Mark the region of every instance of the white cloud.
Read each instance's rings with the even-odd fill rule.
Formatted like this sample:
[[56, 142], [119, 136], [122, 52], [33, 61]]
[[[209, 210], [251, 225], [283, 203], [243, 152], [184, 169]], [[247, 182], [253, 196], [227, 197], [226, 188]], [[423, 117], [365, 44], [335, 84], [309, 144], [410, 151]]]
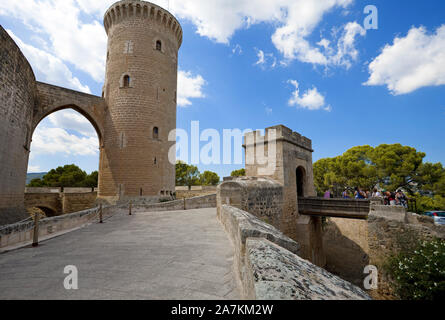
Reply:
[[366, 35], [366, 30], [360, 25], [356, 22], [351, 22], [345, 25], [342, 37], [339, 40], [337, 44], [337, 53], [333, 56], [331, 58], [332, 63], [336, 65], [340, 65], [344, 66], [348, 69], [351, 67], [352, 61], [356, 61], [358, 58], [358, 51], [355, 47], [355, 43], [357, 35], [364, 36]]
[[80, 82], [78, 78], [74, 77], [68, 67], [58, 58], [44, 51], [27, 44], [26, 44], [10, 30], [7, 31], [17, 44], [25, 55], [35, 71], [39, 73], [44, 77], [43, 81], [54, 83], [65, 86], [69, 88], [87, 93], [91, 93], [91, 92], [88, 86], [83, 86]]
[[73, 110], [65, 110], [56, 112], [48, 116], [49, 121], [54, 127], [58, 127], [67, 130], [73, 130], [79, 133], [84, 136], [90, 137], [97, 138], [97, 134], [94, 128], [90, 122], [83, 116], [77, 112]]
[[51, 128], [43, 126], [39, 126], [35, 131], [31, 146], [31, 152], [36, 155], [43, 154], [49, 154], [53, 155], [60, 154], [67, 156], [71, 155], [74, 156], [87, 156], [91, 155], [93, 156], [98, 155], [98, 141], [97, 137], [80, 137], [73, 134], [69, 134], [64, 128]]
[[430, 86], [437, 86], [445, 84], [445, 24], [438, 28], [434, 34], [428, 34], [426, 29], [422, 27], [417, 28], [413, 27], [408, 33], [406, 37], [395, 38], [392, 45], [387, 44], [383, 49], [380, 55], [373, 60], [369, 65], [369, 70], [370, 76], [365, 85], [373, 86], [382, 85], [386, 85], [389, 91], [395, 95], [408, 94], [420, 88]]
[[178, 76], [178, 98], [177, 100], [178, 106], [185, 107], [192, 105], [190, 99], [197, 98], [204, 98], [205, 96], [202, 89], [206, 82], [202, 76], [200, 75], [193, 76], [191, 72], [179, 71]]
[[356, 34], [364, 35], [362, 30], [357, 30], [358, 23], [350, 23], [346, 25], [345, 30], [346, 34], [343, 40], [339, 42], [339, 51], [336, 57], [328, 55], [317, 47], [312, 46], [307, 39], [322, 20], [324, 15], [337, 8], [345, 10], [354, 0], [277, 0], [273, 1], [267, 0], [183, 0], [181, 1], [172, 1], [171, 8], [174, 13], [180, 17], [191, 21], [196, 25], [198, 34], [220, 43], [228, 44], [231, 38], [237, 30], [250, 27], [252, 25], [262, 23], [270, 23], [277, 27], [272, 37], [272, 41], [276, 48], [283, 54], [284, 58], [291, 61], [296, 59], [300, 61], [320, 65], [342, 65], [347, 67], [349, 63], [345, 60], [347, 56], [356, 56], [353, 46]]
[[288, 82], [295, 86], [295, 90], [292, 95], [288, 103], [291, 106], [295, 106], [306, 109], [311, 110], [324, 110], [329, 112], [333, 109], [330, 105], [326, 105], [325, 97], [319, 93], [316, 87], [309, 89], [301, 95], [300, 94], [299, 83], [295, 80], [289, 80]]
[[72, 63], [76, 68], [87, 73], [97, 82], [101, 82], [104, 77], [106, 49], [106, 35], [103, 26], [99, 21], [95, 20], [90, 23], [85, 23], [81, 21], [80, 16], [82, 11], [77, 1], [71, 0], [66, 0], [62, 1], [56, 0], [24, 0], [20, 1], [0, 1], [0, 14], [7, 15], [19, 19], [34, 32], [49, 38], [51, 54], [64, 61]]
[[36, 165], [35, 166], [30, 164], [29, 163], [27, 172], [30, 173], [40, 173], [41, 171], [41, 170], [40, 166]]
[[[277, 50], [283, 54], [285, 61], [279, 61], [284, 67], [291, 61], [297, 59], [303, 62], [326, 66], [337, 65], [348, 67], [357, 53], [353, 47], [355, 36], [363, 33], [354, 28], [346, 29], [346, 37], [337, 44], [337, 53], [312, 44], [307, 40], [326, 14], [338, 8], [341, 14], [355, 0], [211, 0], [151, 0], [156, 4], [168, 9], [179, 18], [188, 20], [195, 24], [199, 35], [227, 45], [237, 30], [244, 29], [259, 23], [268, 23], [276, 27], [271, 39]], [[103, 14], [116, 0], [93, 1], [89, 0], [32, 0], [12, 1], [0, 0], [0, 15], [6, 15], [21, 20], [32, 32], [31, 36], [37, 35], [49, 45], [40, 49], [90, 75], [96, 82], [101, 83], [104, 77], [107, 38], [102, 24]]]

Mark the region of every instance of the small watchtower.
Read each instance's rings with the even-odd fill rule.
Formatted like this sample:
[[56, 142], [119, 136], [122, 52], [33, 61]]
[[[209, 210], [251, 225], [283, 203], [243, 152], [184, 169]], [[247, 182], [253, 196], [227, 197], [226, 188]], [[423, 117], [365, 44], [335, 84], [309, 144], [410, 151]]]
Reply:
[[[287, 235], [298, 241], [302, 246], [302, 256], [310, 260], [317, 265], [324, 265], [325, 259], [323, 253], [321, 238], [314, 236], [321, 234], [321, 218], [300, 215], [298, 209], [298, 198], [316, 196], [313, 173], [312, 146], [312, 141], [298, 133], [282, 125], [266, 128], [263, 136], [260, 131], [246, 133], [244, 140], [244, 145], [246, 157], [246, 176], [270, 179], [280, 184], [282, 189], [280, 196], [276, 196], [268, 205], [267, 211], [279, 205], [281, 209], [269, 220], [278, 228]], [[264, 202], [266, 192], [260, 191], [265, 188], [261, 185], [256, 192], [256, 201]], [[264, 209], [251, 210], [242, 208], [261, 217]]]

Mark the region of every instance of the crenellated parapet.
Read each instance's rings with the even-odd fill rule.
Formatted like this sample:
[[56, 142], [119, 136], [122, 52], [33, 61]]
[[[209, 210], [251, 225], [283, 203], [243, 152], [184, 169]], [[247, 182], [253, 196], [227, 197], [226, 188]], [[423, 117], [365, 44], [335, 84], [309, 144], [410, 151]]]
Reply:
[[252, 144], [258, 144], [267, 143], [271, 141], [284, 141], [299, 147], [308, 151], [313, 152], [312, 145], [312, 141], [308, 138], [282, 125], [270, 127], [265, 129], [265, 136], [262, 135], [261, 131], [248, 132], [245, 136], [244, 147], [248, 146]]
[[104, 26], [108, 36], [109, 30], [112, 26], [120, 23], [129, 18], [134, 18], [134, 17], [154, 22], [158, 24], [167, 30], [168, 30], [178, 39], [178, 48], [181, 47], [183, 35], [182, 27], [175, 17], [168, 11], [156, 5], [149, 2], [138, 0], [124, 0], [115, 3], [106, 11], [104, 18]]

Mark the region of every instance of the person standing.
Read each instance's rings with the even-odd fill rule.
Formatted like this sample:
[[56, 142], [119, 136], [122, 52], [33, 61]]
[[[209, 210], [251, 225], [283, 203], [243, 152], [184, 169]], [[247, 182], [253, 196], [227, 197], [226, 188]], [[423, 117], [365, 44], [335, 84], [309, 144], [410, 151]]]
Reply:
[[331, 191], [329, 189], [325, 192], [324, 197], [325, 199], [329, 199], [332, 198], [331, 193]]
[[372, 194], [372, 198], [381, 198], [382, 196], [382, 195], [378, 189], [376, 188], [375, 187]]
[[356, 188], [356, 190], [354, 194], [356, 200], [357, 199], [363, 199], [365, 198], [364, 195], [363, 191], [359, 188]]

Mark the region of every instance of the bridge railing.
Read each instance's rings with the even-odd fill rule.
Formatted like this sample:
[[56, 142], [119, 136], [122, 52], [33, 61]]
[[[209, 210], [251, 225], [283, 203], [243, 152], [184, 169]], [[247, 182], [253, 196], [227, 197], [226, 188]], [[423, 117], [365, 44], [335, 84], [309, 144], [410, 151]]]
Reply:
[[300, 214], [305, 215], [325, 217], [331, 217], [355, 219], [367, 219], [371, 208], [371, 200], [339, 199], [331, 199], [312, 197], [298, 197], [298, 209]]
[[42, 239], [53, 236], [56, 234], [62, 233], [68, 230], [74, 229], [98, 219], [99, 207], [98, 207], [66, 215], [47, 218], [42, 219], [38, 219], [38, 228], [36, 228], [35, 220], [33, 218], [29, 218], [23, 221], [13, 224], [1, 227], [0, 230], [0, 249], [22, 244], [22, 243], [35, 242], [35, 229], [38, 233], [37, 239]]

